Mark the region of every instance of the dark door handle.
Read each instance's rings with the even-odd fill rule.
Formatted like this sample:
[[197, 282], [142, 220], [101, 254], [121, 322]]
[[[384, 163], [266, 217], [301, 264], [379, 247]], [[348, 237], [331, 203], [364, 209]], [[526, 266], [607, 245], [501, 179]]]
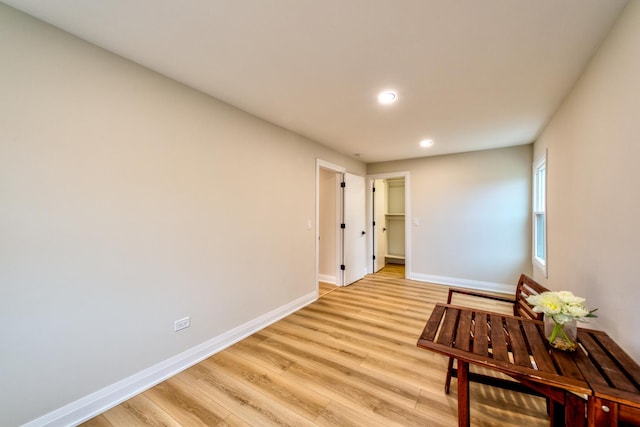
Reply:
[[385, 228], [384, 227], [382, 231], [384, 232], [388, 229]]
[[367, 233], [364, 231], [362, 231], [361, 234], [364, 235]]

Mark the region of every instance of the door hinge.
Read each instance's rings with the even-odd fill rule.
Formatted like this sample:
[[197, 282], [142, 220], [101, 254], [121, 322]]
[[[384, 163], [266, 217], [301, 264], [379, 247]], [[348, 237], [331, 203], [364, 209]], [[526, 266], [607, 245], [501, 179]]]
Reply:
[[374, 254], [372, 258], [373, 258], [374, 261], [376, 258], [376, 257]]
[[346, 227], [345, 223], [341, 223], [340, 226], [341, 229], [345, 229]]
[[340, 269], [344, 271], [346, 268], [344, 264], [342, 264], [341, 266], [340, 264]]
[[375, 192], [376, 190], [376, 188], [374, 187], [372, 187], [372, 192]]
[[343, 188], [347, 187], [346, 186], [346, 183], [345, 182], [341, 182], [340, 186]]
[[374, 220], [372, 223], [372, 224], [375, 228], [376, 223]]

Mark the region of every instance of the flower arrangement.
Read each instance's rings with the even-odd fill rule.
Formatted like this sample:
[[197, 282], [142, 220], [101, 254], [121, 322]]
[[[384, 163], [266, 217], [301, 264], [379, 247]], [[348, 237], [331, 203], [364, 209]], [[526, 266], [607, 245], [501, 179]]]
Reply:
[[[585, 305], [585, 299], [574, 295], [571, 291], [558, 291], [556, 292], [549, 291], [536, 295], [532, 295], [525, 300], [533, 307], [533, 311], [537, 313], [544, 313], [545, 317], [545, 333], [550, 343], [555, 347], [571, 351], [576, 349], [576, 321], [586, 322], [585, 318], [593, 317], [597, 317], [594, 313], [597, 309], [589, 311]], [[548, 320], [552, 320], [553, 329], [547, 332], [547, 324]], [[565, 326], [572, 326], [572, 330]]]
[[537, 295], [529, 296], [526, 301], [533, 306], [533, 311], [537, 313], [543, 313], [547, 316], [552, 317], [555, 322], [563, 324], [571, 320], [585, 321], [584, 317], [597, 317], [594, 313], [597, 309], [588, 311], [585, 306], [585, 299], [580, 297], [575, 296], [571, 291], [560, 291], [556, 292], [548, 291]]

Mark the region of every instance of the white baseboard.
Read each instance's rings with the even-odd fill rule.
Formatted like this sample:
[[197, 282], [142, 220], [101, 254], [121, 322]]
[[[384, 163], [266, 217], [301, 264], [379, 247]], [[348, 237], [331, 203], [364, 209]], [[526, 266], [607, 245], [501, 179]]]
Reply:
[[336, 281], [336, 277], [334, 276], [319, 274], [318, 276], [318, 280], [322, 282], [333, 284], [335, 285], [337, 283]]
[[318, 294], [314, 291], [268, 313], [230, 330], [188, 350], [84, 397], [69, 404], [44, 415], [23, 425], [22, 427], [52, 427], [75, 426], [111, 408], [222, 350], [273, 323], [317, 300]]
[[515, 293], [516, 285], [514, 284], [506, 284], [487, 282], [450, 277], [410, 272], [410, 279], [413, 280], [449, 286], [473, 289], [494, 292], [509, 294], [513, 295]]

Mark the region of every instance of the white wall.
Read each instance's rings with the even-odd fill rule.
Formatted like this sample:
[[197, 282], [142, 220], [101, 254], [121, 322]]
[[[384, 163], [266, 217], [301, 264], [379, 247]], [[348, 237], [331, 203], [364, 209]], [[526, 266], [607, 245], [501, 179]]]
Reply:
[[534, 277], [555, 289], [569, 289], [586, 298], [589, 308], [599, 308], [599, 317], [589, 326], [604, 329], [636, 359], [640, 361], [640, 318], [637, 313], [640, 296], [640, 266], [638, 241], [640, 236], [640, 169], [638, 165], [640, 155], [640, 1], [631, 1], [572, 91], [535, 144], [535, 156], [541, 156], [548, 147], [548, 280], [538, 271]]
[[411, 178], [411, 217], [407, 221], [419, 220], [419, 226], [411, 225], [411, 277], [454, 284], [475, 283], [489, 286], [498, 285], [515, 285], [520, 273], [531, 273], [530, 197], [531, 193], [531, 145], [517, 147], [373, 164], [368, 165], [367, 173], [372, 174], [409, 170]]
[[[315, 157], [345, 166], [353, 173], [364, 175], [365, 165], [224, 104], [8, 8], [0, 4], [0, 325], [0, 426], [11, 426], [26, 422], [186, 350], [315, 291], [315, 232], [305, 227], [315, 214]], [[190, 314], [193, 326], [179, 333], [173, 333], [173, 321]]]

